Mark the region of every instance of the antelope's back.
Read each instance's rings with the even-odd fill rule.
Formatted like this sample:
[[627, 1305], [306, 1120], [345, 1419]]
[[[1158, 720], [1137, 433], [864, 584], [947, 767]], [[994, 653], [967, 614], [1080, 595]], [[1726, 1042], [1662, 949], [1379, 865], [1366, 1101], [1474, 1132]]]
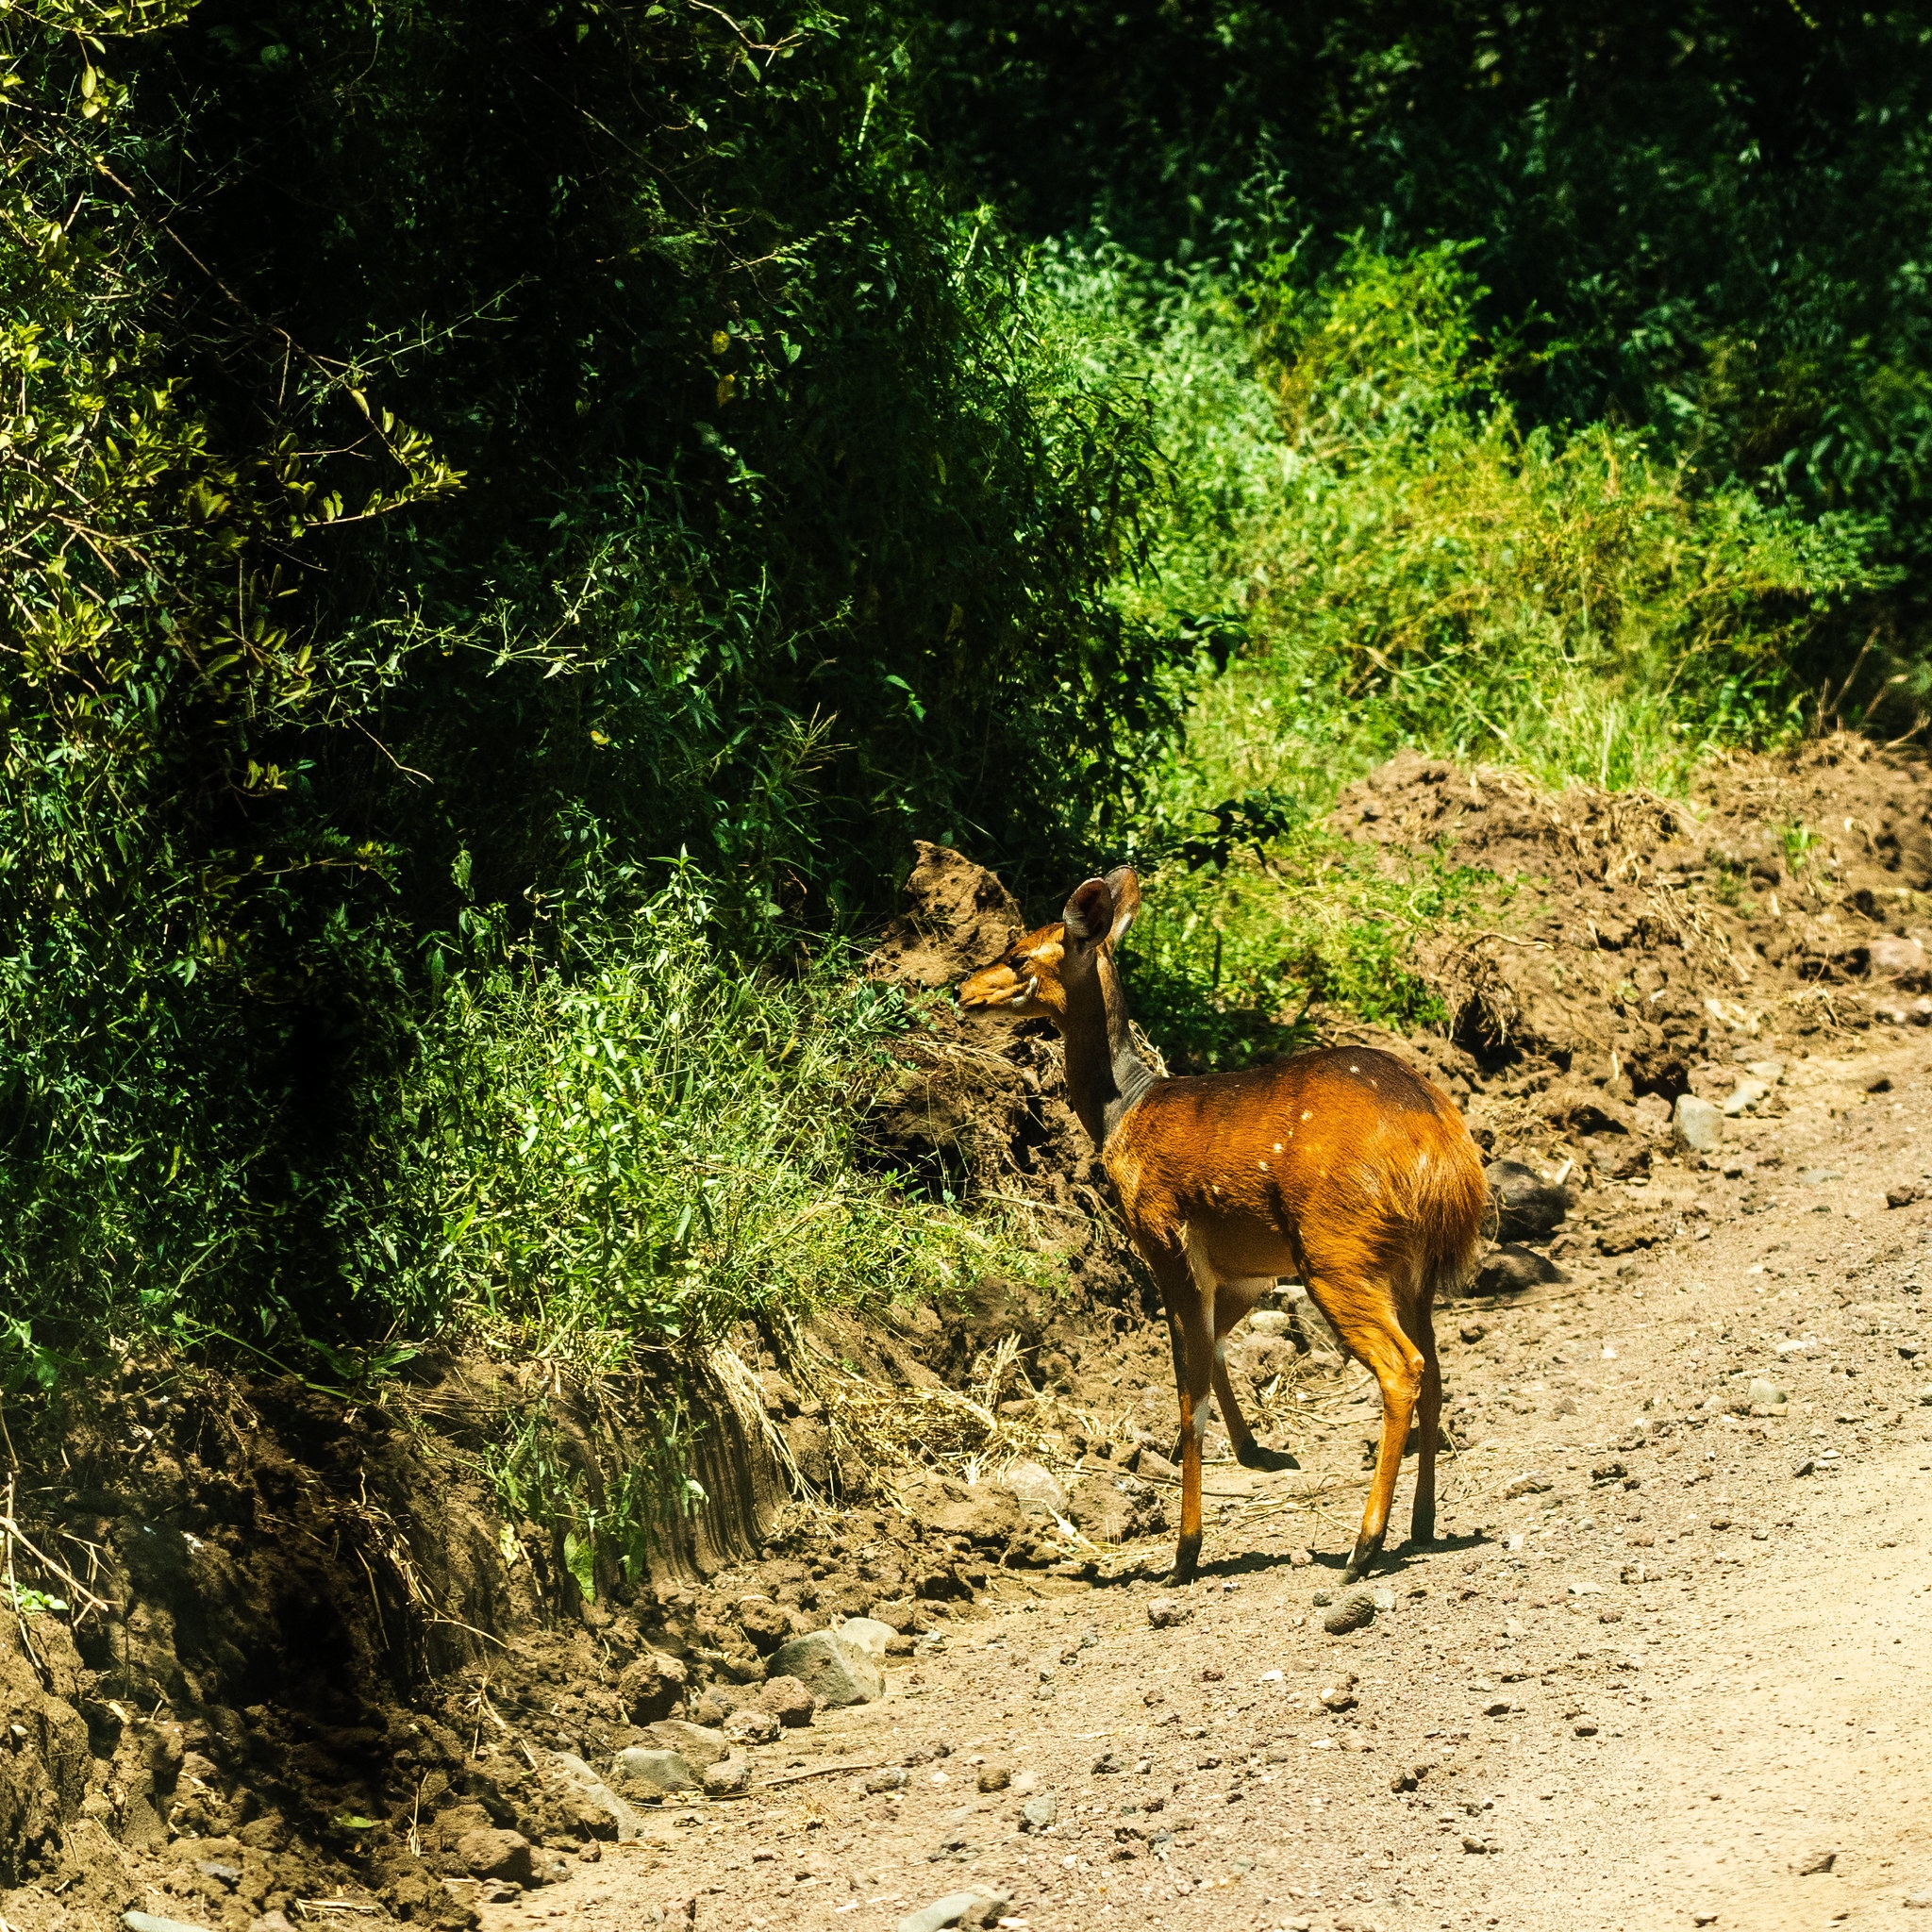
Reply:
[[1473, 1264], [1488, 1200], [1479, 1156], [1453, 1100], [1404, 1062], [1375, 1048], [1321, 1049], [1266, 1068], [1166, 1080], [1128, 1112], [1104, 1156], [1131, 1220], [1172, 1237], [1186, 1228], [1225, 1251], [1216, 1260], [1225, 1274], [1278, 1272], [1270, 1257], [1272, 1241], [1288, 1241], [1297, 1268], [1400, 1267], [1443, 1285]]

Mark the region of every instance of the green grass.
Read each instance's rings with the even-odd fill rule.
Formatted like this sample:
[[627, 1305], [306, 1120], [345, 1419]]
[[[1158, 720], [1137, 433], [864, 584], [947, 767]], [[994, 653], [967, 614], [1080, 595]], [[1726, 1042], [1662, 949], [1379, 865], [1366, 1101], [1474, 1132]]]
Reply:
[[1220, 1064], [1293, 1044], [1326, 1006], [1401, 1029], [1441, 1017], [1410, 962], [1410, 935], [1497, 901], [1501, 889], [1419, 853], [1387, 873], [1320, 828], [1340, 790], [1400, 748], [1516, 768], [1546, 783], [1678, 791], [1712, 747], [1795, 738], [1803, 695], [1791, 668], [1811, 641], [1888, 579], [1870, 560], [1871, 531], [1848, 517], [1807, 521], [1734, 483], [1710, 488], [1636, 432], [1605, 424], [1524, 433], [1498, 391], [1513, 345], [1481, 341], [1473, 319], [1479, 291], [1449, 245], [1400, 259], [1358, 249], [1326, 283], [1309, 287], [1285, 259], [1246, 279], [1163, 276], [1117, 254], [1054, 258], [1070, 340], [1151, 396], [1171, 485], [1147, 567], [1116, 586], [1133, 619], [1214, 641], [1198, 658], [1185, 741], [1147, 774], [1147, 804], [1130, 848], [1149, 873], [1149, 911], [1133, 941], [1143, 1010], [1191, 1061]]

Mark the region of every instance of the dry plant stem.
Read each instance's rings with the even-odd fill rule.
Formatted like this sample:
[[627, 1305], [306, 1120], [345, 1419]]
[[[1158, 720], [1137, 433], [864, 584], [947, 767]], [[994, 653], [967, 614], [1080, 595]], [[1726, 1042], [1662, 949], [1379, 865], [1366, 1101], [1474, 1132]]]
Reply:
[[105, 1612], [114, 1608], [112, 1603], [96, 1596], [67, 1569], [37, 1547], [22, 1531], [14, 1516], [14, 1480], [8, 1477], [6, 1512], [0, 1515], [0, 1534], [7, 1538], [9, 1588], [13, 1586], [12, 1545], [16, 1542], [50, 1574], [67, 1586], [84, 1604], [83, 1614], [93, 1611]]

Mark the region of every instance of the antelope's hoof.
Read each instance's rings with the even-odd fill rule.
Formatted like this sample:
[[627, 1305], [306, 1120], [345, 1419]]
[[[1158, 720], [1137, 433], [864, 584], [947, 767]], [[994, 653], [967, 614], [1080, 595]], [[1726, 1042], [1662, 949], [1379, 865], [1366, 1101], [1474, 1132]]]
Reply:
[[1242, 1467], [1274, 1472], [1298, 1470], [1301, 1466], [1298, 1460], [1291, 1452], [1272, 1450], [1251, 1443], [1246, 1450], [1238, 1454], [1237, 1459]]

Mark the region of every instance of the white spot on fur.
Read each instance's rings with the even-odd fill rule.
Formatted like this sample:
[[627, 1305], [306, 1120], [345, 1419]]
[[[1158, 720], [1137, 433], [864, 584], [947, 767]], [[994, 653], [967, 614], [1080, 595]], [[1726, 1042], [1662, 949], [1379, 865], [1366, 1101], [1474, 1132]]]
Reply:
[[1357, 1074], [1361, 1071], [1357, 1065], [1351, 1065], [1350, 1070], [1351, 1074]]
[[1308, 1120], [1312, 1117], [1310, 1110], [1304, 1110], [1301, 1116], [1301, 1120], [1305, 1122]]
[[1417, 1165], [1418, 1171], [1425, 1169], [1428, 1163], [1428, 1156], [1425, 1151], [1418, 1155]]
[[1265, 1160], [1257, 1160], [1257, 1166], [1258, 1170], [1264, 1173], [1268, 1171], [1268, 1162]]
[[1273, 1151], [1277, 1155], [1283, 1152], [1283, 1143], [1277, 1142], [1274, 1144]]

